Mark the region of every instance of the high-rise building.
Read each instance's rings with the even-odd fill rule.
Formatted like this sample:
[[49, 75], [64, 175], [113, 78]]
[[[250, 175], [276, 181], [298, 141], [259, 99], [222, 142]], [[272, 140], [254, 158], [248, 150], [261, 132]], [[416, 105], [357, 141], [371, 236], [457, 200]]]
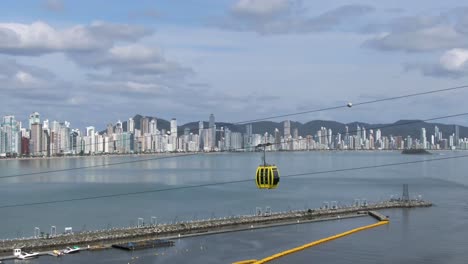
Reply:
[[199, 134], [198, 132], [199, 138], [199, 143], [198, 141], [199, 145], [199, 150], [203, 150], [204, 148], [204, 142], [203, 138], [204, 134], [203, 136], [204, 130], [204, 125], [203, 121], [199, 121]]
[[275, 140], [274, 142], [275, 144], [274, 148], [275, 150], [279, 150], [281, 147], [281, 136], [278, 128], [275, 128], [274, 136]]
[[299, 135], [298, 130], [298, 128], [294, 128], [293, 131], [293, 137], [294, 139], [298, 139]]
[[155, 135], [157, 131], [157, 120], [158, 119], [154, 118], [150, 121], [149, 133], [152, 135]]
[[421, 147], [424, 149], [428, 148], [427, 147], [427, 143], [426, 132], [425, 128], [421, 128], [420, 139]]
[[170, 131], [171, 133], [169, 138], [170, 148], [169, 150], [172, 151], [176, 151], [177, 149], [177, 137], [178, 133], [177, 128], [177, 120], [174, 118], [172, 118], [170, 124]]
[[114, 132], [117, 134], [122, 134], [123, 132], [123, 125], [121, 121], [119, 120], [118, 120], [115, 126]]
[[43, 121], [43, 125], [42, 128], [45, 129], [49, 129], [49, 120], [47, 119]]
[[142, 135], [147, 134], [145, 133], [149, 133], [149, 118], [145, 117], [142, 117], [140, 120], [140, 128]]
[[457, 148], [459, 144], [459, 126], [457, 125], [455, 125], [455, 129], [454, 140], [454, 144]]
[[113, 133], [114, 132], [113, 125], [112, 123], [108, 123], [107, 126], [107, 127], [106, 131], [107, 135], [111, 136]]
[[440, 141], [439, 134], [440, 132], [438, 126], [435, 126], [434, 134], [435, 138], [435, 143], [438, 143], [439, 139]]
[[127, 132], [134, 133], [135, 127], [135, 123], [133, 118], [129, 118], [127, 125]]
[[31, 131], [31, 125], [33, 124], [40, 123], [40, 114], [37, 112], [33, 112], [35, 113], [30, 114], [29, 119], [29, 128]]
[[4, 133], [2, 139], [4, 141], [3, 146], [3, 153], [19, 154], [21, 151], [21, 124], [17, 121], [13, 115], [8, 116], [4, 116], [3, 121], [1, 125], [3, 132]]
[[170, 127], [171, 135], [173, 135], [177, 136], [178, 131], [177, 130], [177, 120], [174, 118], [172, 118], [170, 123]]
[[45, 152], [43, 145], [43, 128], [42, 124], [38, 123], [34, 123], [32, 124], [31, 125], [31, 130], [30, 147], [30, 151], [31, 155], [36, 156], [41, 155]]
[[209, 127], [207, 128], [211, 128], [214, 127], [215, 123], [215, 119], [214, 114], [210, 114], [209, 119]]
[[285, 120], [283, 126], [284, 124], [284, 138], [287, 139], [291, 137], [291, 125], [289, 120]]
[[96, 147], [95, 128], [92, 126], [88, 127], [86, 127], [86, 134], [87, 142], [85, 142], [85, 150], [87, 150], [86, 153], [95, 153]]
[[210, 146], [212, 149], [216, 147], [216, 129], [215, 118], [213, 114], [210, 114], [209, 121], [209, 130], [211, 135], [210, 138]]
[[375, 136], [376, 141], [379, 141], [381, 138], [381, 131], [382, 130], [378, 129], [376, 131], [376, 138]]

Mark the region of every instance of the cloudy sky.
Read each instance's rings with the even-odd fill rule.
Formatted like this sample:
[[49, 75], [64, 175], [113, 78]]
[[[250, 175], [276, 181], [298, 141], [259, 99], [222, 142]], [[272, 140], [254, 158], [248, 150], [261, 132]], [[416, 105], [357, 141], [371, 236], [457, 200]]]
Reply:
[[[74, 128], [92, 124], [101, 129], [106, 123], [125, 119], [138, 113], [168, 119], [175, 117], [181, 122], [207, 120], [210, 113], [215, 113], [217, 120], [234, 122], [361, 101], [468, 84], [468, 6], [460, 6], [461, 2], [452, 0], [390, 1], [370, 1], [241, 0], [77, 1], [58, 0], [36, 1], [3, 0], [0, 9], [0, 115], [12, 114], [22, 121], [34, 110], [50, 120], [71, 121]], [[293, 117], [293, 120], [327, 119], [341, 121], [390, 122], [407, 118], [426, 118], [466, 112], [467, 89], [409, 99]], [[442, 121], [468, 124], [468, 117]]]

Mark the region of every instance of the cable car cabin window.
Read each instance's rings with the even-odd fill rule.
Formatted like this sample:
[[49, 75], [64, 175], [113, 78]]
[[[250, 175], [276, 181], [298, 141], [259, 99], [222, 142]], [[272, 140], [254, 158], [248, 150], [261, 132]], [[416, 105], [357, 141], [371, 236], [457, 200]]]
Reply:
[[269, 172], [268, 178], [269, 180], [269, 184], [271, 188], [271, 184], [272, 185], [274, 181], [273, 180], [273, 172], [271, 168], [269, 168], [268, 172]]
[[266, 184], [269, 185], [271, 184], [270, 178], [271, 172], [270, 168], [267, 168], [266, 171]]
[[274, 177], [273, 184], [276, 185], [278, 184], [280, 179], [279, 177], [279, 173], [277, 169], [273, 169], [273, 173]]
[[260, 170], [260, 184], [263, 185], [264, 183], [264, 176], [263, 178], [264, 173], [264, 169], [262, 167]]

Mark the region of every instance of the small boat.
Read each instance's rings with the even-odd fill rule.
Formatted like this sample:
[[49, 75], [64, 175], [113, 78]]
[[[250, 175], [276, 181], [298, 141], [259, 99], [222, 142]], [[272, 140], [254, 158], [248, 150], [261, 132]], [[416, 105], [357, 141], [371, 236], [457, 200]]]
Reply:
[[76, 253], [80, 251], [80, 248], [76, 246], [72, 247], [74, 248], [68, 247], [64, 250], [62, 252], [65, 254], [71, 254]]
[[53, 250], [52, 255], [53, 253], [53, 255], [58, 257], [59, 256], [64, 255], [63, 251], [57, 250]]
[[17, 258], [22, 260], [29, 259], [33, 258], [38, 257], [39, 254], [37, 253], [33, 253], [21, 252], [18, 256], [17, 254]]
[[18, 248], [13, 250], [14, 256], [22, 260], [34, 258], [38, 256], [40, 254], [38, 253], [31, 253], [25, 252]]

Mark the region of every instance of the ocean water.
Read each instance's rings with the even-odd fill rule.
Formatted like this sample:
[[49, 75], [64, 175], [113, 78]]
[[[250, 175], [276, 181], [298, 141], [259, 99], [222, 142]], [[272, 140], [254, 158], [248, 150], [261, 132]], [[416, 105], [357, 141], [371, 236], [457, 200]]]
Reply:
[[[403, 155], [398, 152], [283, 152], [267, 154], [268, 162], [278, 165], [282, 177], [278, 190], [257, 190], [253, 177], [262, 156], [258, 153], [237, 153], [207, 154], [77, 170], [0, 179], [0, 206], [18, 204], [170, 188], [182, 186], [252, 179], [247, 182], [118, 197], [0, 209], [0, 239], [33, 236], [35, 226], [48, 233], [52, 224], [61, 233], [65, 227], [73, 227], [74, 231], [101, 229], [109, 227], [135, 225], [140, 216], [147, 222], [155, 215], [159, 223], [254, 213], [256, 207], [271, 207], [273, 211], [279, 211], [320, 207], [326, 201], [336, 201], [340, 204], [351, 204], [356, 199], [365, 199], [370, 202], [384, 200], [402, 193], [402, 184], [408, 183], [411, 197], [420, 195], [436, 205], [430, 208], [384, 210], [391, 220], [390, 225], [368, 230], [279, 259], [276, 263], [400, 263], [466, 263], [468, 243], [468, 158], [462, 158], [378, 168], [328, 173], [316, 173], [331, 170], [462, 155], [466, 152], [437, 152], [429, 156]], [[58, 259], [43, 257], [27, 263], [226, 263], [247, 259], [259, 259], [289, 248], [376, 221], [371, 218], [358, 218], [197, 237], [177, 240], [174, 248], [128, 252], [113, 250], [83, 252]], [[0, 176], [147, 159], [152, 156], [97, 157], [33, 160], [0, 160]], [[309, 175], [294, 177], [288, 176], [302, 173], [313, 173]]]

